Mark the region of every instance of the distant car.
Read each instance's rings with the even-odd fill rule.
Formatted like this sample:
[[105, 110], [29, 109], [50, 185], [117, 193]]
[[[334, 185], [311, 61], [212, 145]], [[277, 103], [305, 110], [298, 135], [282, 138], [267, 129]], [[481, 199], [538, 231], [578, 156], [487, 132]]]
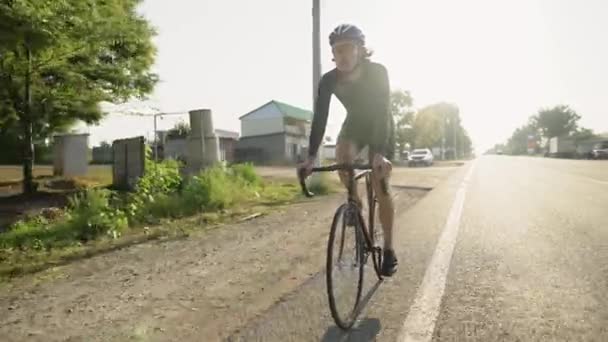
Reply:
[[414, 166], [421, 165], [430, 166], [433, 164], [434, 158], [432, 152], [427, 148], [423, 149], [416, 149], [409, 155], [408, 160], [408, 166]]
[[608, 159], [608, 141], [604, 141], [595, 145], [591, 153], [592, 158], [595, 159]]

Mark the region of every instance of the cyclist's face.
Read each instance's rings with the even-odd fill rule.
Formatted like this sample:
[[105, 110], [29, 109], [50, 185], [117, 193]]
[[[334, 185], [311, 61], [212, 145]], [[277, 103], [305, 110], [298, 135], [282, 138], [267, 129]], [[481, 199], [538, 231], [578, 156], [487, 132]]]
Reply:
[[359, 50], [358, 45], [352, 42], [347, 41], [345, 42], [339, 42], [335, 44], [332, 48], [335, 63], [338, 70], [344, 72], [349, 72], [353, 71], [356, 66], [359, 59]]

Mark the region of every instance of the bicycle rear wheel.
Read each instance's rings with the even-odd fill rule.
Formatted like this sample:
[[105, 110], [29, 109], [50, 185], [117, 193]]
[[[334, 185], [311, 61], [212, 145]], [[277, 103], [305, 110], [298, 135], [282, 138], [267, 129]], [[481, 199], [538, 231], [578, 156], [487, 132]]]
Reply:
[[[356, 320], [358, 305], [361, 297], [364, 275], [364, 244], [360, 219], [359, 210], [353, 203], [345, 203], [337, 210], [332, 223], [328, 244], [326, 277], [328, 298], [331, 314], [338, 327], [344, 329], [350, 329]], [[347, 226], [347, 218], [351, 214], [353, 226]]]

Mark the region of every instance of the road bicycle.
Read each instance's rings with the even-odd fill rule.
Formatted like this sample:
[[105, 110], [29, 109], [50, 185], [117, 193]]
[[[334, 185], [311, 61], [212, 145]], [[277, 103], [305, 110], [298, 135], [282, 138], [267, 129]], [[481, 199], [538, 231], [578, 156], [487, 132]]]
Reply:
[[[347, 330], [353, 326], [360, 310], [359, 306], [362, 293], [364, 278], [364, 268], [371, 254], [375, 272], [379, 280], [383, 279], [381, 274], [382, 254], [382, 248], [376, 245], [376, 237], [374, 229], [375, 210], [377, 201], [372, 184], [371, 164], [335, 164], [329, 166], [312, 168], [312, 172], [346, 171], [348, 175], [348, 192], [347, 201], [338, 207], [333, 218], [327, 248], [326, 281], [330, 310], [335, 323], [341, 328]], [[338, 296], [340, 290], [336, 284], [334, 278], [344, 267], [356, 273], [357, 282], [354, 297], [354, 305], [348, 305], [342, 309]], [[365, 178], [365, 186], [368, 209], [367, 222], [363, 217], [363, 212], [354, 196], [353, 190], [360, 178]], [[315, 196], [308, 189], [304, 175], [304, 170], [298, 170], [298, 177], [304, 196], [309, 197]], [[350, 259], [344, 255], [349, 250], [353, 250], [354, 256]], [[387, 184], [384, 179], [381, 184], [386, 191]], [[337, 257], [338, 263], [334, 265], [334, 257]], [[355, 170], [363, 171], [355, 175]], [[346, 234], [353, 234], [349, 239]]]

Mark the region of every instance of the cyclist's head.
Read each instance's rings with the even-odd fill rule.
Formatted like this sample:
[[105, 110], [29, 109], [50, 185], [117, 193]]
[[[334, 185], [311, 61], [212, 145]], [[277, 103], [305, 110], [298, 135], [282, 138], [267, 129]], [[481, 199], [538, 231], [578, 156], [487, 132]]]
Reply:
[[365, 36], [359, 28], [354, 25], [348, 24], [341, 24], [335, 28], [329, 36], [329, 40], [337, 69], [344, 72], [349, 72], [353, 70], [361, 60], [368, 58], [371, 54], [365, 47]]

